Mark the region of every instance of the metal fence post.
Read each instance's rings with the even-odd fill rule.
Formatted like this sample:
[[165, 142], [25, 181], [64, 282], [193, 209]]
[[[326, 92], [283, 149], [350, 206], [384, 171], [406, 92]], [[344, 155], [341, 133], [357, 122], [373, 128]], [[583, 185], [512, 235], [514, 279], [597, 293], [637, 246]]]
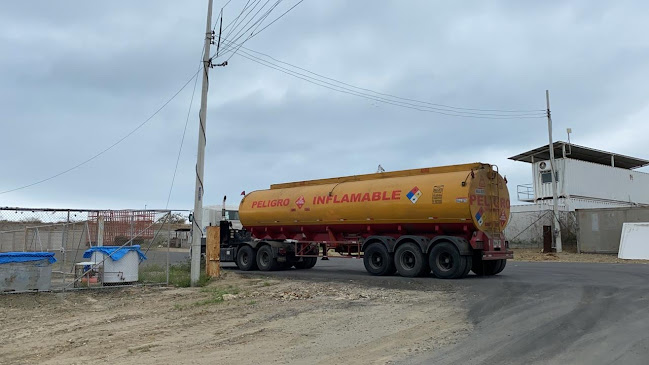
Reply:
[[168, 212], [169, 218], [166, 222], [170, 225], [167, 228], [168, 232], [167, 247], [166, 270], [166, 283], [164, 283], [168, 286], [169, 285], [169, 281], [170, 271], [169, 273], [170, 267], [170, 250], [171, 230], [171, 221], [170, 216], [171, 218], [171, 211]]

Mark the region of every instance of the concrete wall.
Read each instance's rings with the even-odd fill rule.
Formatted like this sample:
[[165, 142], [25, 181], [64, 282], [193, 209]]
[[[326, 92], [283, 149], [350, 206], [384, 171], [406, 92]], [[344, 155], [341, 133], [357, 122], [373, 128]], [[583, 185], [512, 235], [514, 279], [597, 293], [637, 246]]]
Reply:
[[[505, 236], [510, 242], [510, 247], [517, 248], [542, 248], [543, 244], [543, 226], [550, 226], [553, 217], [551, 205], [531, 204], [527, 205], [512, 206], [511, 210], [509, 223], [505, 229]], [[561, 233], [564, 248], [576, 250], [576, 226], [574, 213], [569, 211], [565, 205], [559, 205], [559, 219], [561, 226]]]
[[577, 210], [576, 215], [578, 228], [577, 237], [579, 252], [594, 253], [618, 253], [623, 223], [628, 222], [649, 222], [649, 207], [626, 207], [624, 208], [613, 208], [591, 209]]

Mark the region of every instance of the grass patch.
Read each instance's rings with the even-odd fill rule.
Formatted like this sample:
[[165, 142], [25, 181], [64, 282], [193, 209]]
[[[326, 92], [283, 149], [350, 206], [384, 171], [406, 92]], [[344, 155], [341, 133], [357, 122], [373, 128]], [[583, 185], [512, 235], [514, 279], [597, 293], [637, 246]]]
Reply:
[[226, 294], [231, 294], [235, 295], [239, 293], [239, 289], [229, 284], [227, 288], [205, 288], [201, 289], [201, 292], [210, 293], [210, 297], [206, 299], [196, 302], [192, 305], [196, 306], [200, 306], [207, 305], [216, 304], [220, 303], [224, 301], [223, 296]]
[[[169, 284], [178, 287], [187, 287], [191, 286], [191, 280], [190, 276], [191, 268], [191, 263], [188, 261], [169, 266]], [[162, 283], [166, 282], [166, 269], [164, 266], [156, 264], [151, 264], [140, 267], [140, 282], [145, 283]], [[206, 275], [203, 263], [201, 266], [199, 280], [197, 286], [205, 286], [210, 282], [211, 278]]]

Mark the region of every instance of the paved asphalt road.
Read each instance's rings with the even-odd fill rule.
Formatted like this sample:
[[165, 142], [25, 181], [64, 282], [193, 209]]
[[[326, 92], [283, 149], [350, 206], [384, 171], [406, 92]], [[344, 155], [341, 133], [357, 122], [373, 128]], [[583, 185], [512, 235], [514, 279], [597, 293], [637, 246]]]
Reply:
[[[364, 285], [423, 290], [444, 290], [453, 292], [465, 299], [457, 304], [467, 306], [469, 318], [474, 324], [474, 331], [466, 338], [452, 347], [418, 355], [408, 360], [406, 364], [649, 364], [649, 265], [623, 264], [516, 262], [510, 261], [504, 271], [496, 277], [481, 278], [473, 276], [458, 280], [441, 280], [434, 278], [373, 277], [366, 273], [360, 259], [332, 259], [328, 261], [321, 261], [311, 270], [290, 270], [262, 273], [265, 275], [310, 280], [335, 281], [352, 281]], [[241, 272], [258, 276], [261, 272]], [[234, 264], [223, 264], [236, 271]]]

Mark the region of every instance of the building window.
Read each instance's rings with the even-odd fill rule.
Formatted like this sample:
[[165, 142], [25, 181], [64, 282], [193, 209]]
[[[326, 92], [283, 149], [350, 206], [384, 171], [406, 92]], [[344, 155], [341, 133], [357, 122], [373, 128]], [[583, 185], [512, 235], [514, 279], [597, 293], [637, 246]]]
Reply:
[[[549, 171], [545, 171], [547, 172], [541, 172], [541, 179], [543, 184], [552, 182], [551, 172]], [[557, 182], [559, 181], [558, 176], [558, 172], [555, 172], [555, 179]]]

